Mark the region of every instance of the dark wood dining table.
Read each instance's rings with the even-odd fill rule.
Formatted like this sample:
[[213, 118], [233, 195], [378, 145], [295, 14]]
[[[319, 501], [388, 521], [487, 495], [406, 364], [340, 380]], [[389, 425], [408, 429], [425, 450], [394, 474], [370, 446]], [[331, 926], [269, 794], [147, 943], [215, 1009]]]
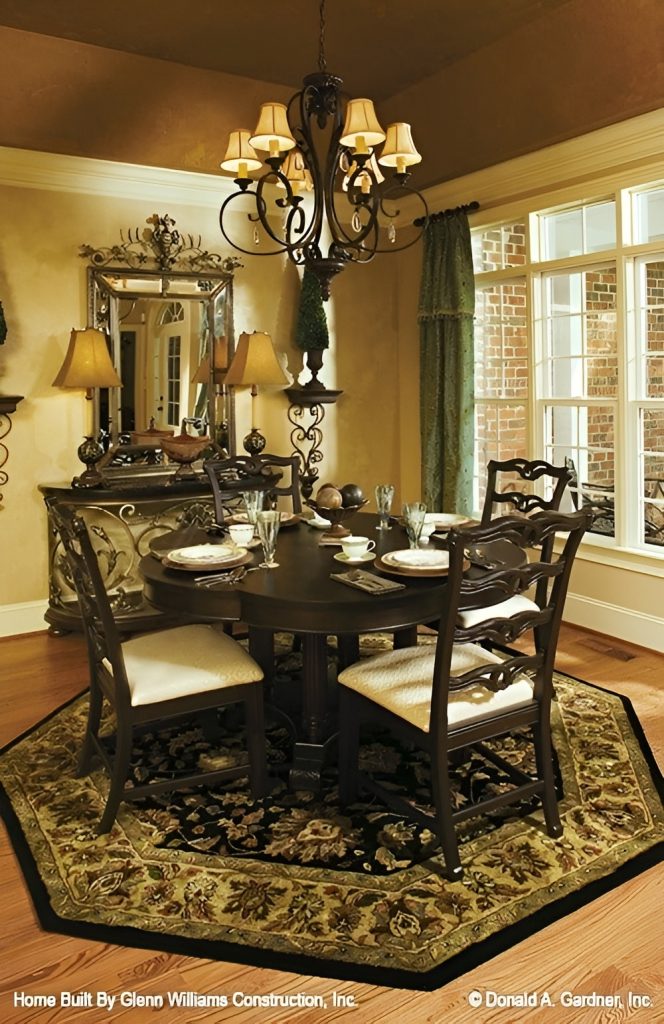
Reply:
[[[200, 587], [195, 583], [196, 572], [166, 567], [154, 554], [144, 556], [140, 563], [146, 599], [158, 608], [200, 621], [242, 622], [248, 626], [249, 649], [270, 680], [274, 663], [274, 632], [286, 631], [302, 637], [303, 680], [301, 712], [289, 779], [291, 787], [317, 790], [326, 754], [337, 736], [333, 703], [328, 698], [327, 636], [337, 636], [340, 663], [344, 666], [357, 658], [359, 651], [358, 634], [375, 631], [393, 632], [395, 645], [403, 646], [416, 642], [416, 625], [439, 618], [443, 609], [446, 576], [398, 576], [404, 588], [387, 593], [371, 594], [331, 579], [331, 573], [344, 573], [349, 567], [333, 559], [341, 547], [321, 545], [321, 532], [302, 521], [280, 529], [277, 545], [278, 568], [250, 572], [237, 584]], [[375, 555], [409, 547], [404, 528], [395, 522], [389, 531], [376, 530], [378, 516], [359, 512], [348, 524], [355, 534], [367, 536], [376, 541]], [[260, 547], [253, 552], [253, 565], [261, 561]], [[359, 567], [377, 572], [370, 562]]]

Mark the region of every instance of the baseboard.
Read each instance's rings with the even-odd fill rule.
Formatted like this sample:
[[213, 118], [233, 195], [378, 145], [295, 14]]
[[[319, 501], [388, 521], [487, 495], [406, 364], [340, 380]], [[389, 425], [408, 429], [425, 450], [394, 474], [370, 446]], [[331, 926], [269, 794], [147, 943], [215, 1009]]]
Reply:
[[36, 601], [17, 604], [0, 606], [0, 637], [7, 637], [36, 632], [43, 632], [47, 627], [44, 616], [48, 606], [46, 601]]
[[565, 622], [585, 627], [599, 633], [623, 640], [648, 649], [664, 653], [664, 618], [646, 613], [639, 613], [623, 607], [582, 596], [568, 593], [563, 616]]

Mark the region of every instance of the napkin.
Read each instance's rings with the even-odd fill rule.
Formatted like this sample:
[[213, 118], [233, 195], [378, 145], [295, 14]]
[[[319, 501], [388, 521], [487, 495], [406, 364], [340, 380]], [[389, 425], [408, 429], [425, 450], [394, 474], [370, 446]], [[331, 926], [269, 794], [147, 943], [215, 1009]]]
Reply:
[[404, 584], [385, 579], [377, 575], [359, 570], [352, 570], [351, 572], [336, 574], [337, 573], [330, 574], [330, 578], [337, 581], [372, 594], [379, 594], [390, 593], [400, 589], [404, 589]]
[[319, 546], [341, 546], [342, 537], [326, 537], [324, 534], [319, 541]]

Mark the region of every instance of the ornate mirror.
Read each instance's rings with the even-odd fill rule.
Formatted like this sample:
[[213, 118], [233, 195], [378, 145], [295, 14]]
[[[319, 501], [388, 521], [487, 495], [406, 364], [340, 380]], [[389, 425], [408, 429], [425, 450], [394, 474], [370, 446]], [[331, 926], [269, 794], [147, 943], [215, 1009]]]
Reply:
[[237, 259], [203, 251], [199, 239], [180, 233], [169, 215], [148, 217], [146, 229], [129, 231], [126, 238], [121, 234], [121, 244], [108, 248], [81, 247], [81, 256], [88, 259], [88, 324], [106, 331], [114, 364], [123, 386], [99, 391], [98, 427], [108, 437], [111, 453], [119, 453], [118, 463], [143, 462], [140, 452], [159, 452], [159, 438], [179, 433], [184, 424], [190, 434], [208, 435], [216, 448], [235, 454], [235, 420], [232, 396], [223, 383], [234, 349], [232, 296], [234, 270], [241, 264]]

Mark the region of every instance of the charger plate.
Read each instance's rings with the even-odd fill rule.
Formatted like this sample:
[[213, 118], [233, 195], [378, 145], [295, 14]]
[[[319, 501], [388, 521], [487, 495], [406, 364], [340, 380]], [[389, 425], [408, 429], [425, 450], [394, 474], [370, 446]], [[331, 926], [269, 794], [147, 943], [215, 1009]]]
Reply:
[[[300, 516], [294, 513], [280, 512], [280, 527], [282, 528], [294, 525], [300, 521]], [[249, 523], [248, 515], [245, 513], [237, 513], [230, 516], [226, 517], [226, 522], [230, 524], [240, 524], [244, 525]]]
[[174, 561], [168, 555], [163, 558], [162, 562], [166, 568], [190, 572], [194, 571], [202, 573], [210, 571], [217, 571], [233, 568], [247, 563], [253, 560], [253, 555], [246, 548], [240, 548], [238, 554], [232, 558], [215, 561], [210, 560], [205, 562], [195, 561], [190, 562]]

